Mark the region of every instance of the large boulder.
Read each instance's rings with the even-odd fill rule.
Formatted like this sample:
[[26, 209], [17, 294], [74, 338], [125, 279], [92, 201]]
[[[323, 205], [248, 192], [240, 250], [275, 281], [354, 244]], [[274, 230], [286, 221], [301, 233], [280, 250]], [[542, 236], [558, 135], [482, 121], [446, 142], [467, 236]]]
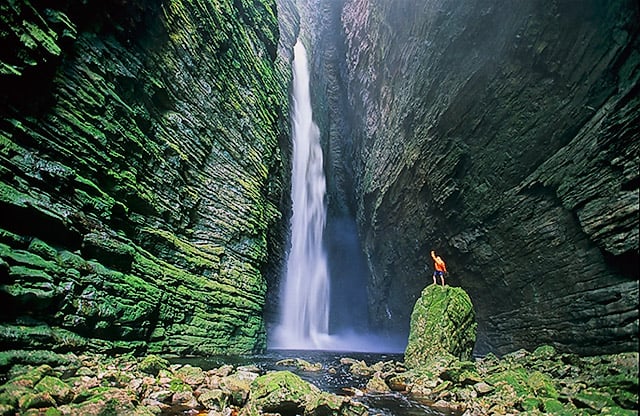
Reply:
[[296, 414], [304, 414], [305, 416], [318, 415], [353, 416], [360, 416], [368, 414], [367, 407], [346, 397], [320, 391], [317, 387], [305, 381], [298, 376], [288, 371], [277, 371], [256, 378], [251, 385], [251, 399], [243, 411], [243, 415], [255, 415], [265, 413]]
[[418, 367], [430, 357], [450, 354], [462, 360], [470, 358], [476, 338], [476, 328], [475, 315], [472, 303], [467, 293], [462, 288], [435, 285], [431, 285], [423, 290], [420, 297], [415, 304], [411, 318], [409, 339], [405, 354], [405, 362], [408, 367], [413, 368]]

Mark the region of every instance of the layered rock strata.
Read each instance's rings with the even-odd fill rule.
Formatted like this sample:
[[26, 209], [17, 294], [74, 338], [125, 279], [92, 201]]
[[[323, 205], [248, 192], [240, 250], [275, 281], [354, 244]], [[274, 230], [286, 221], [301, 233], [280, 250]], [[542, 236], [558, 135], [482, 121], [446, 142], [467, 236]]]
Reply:
[[89, 348], [108, 352], [141, 351], [187, 354], [250, 352], [265, 348], [264, 316], [267, 272], [276, 273], [285, 238], [281, 208], [286, 186], [287, 106], [287, 65], [277, 56], [279, 33], [274, 1], [197, 2], [193, 1], [147, 2], [134, 0], [121, 2], [62, 2], [50, 7], [40, 1], [9, 1], [2, 4], [0, 138], [0, 300], [3, 304], [0, 344], [4, 350], [31, 348], [61, 351]]
[[429, 280], [432, 267], [428, 252], [434, 248], [447, 261], [451, 274], [448, 283], [464, 287], [474, 301], [479, 325], [477, 351], [502, 353], [547, 342], [558, 348], [587, 354], [638, 349], [638, 157], [640, 114], [639, 85], [640, 69], [638, 4], [627, 0], [576, 4], [537, 1], [504, 3], [490, 0], [469, 4], [446, 0], [390, 2], [379, 0], [346, 0], [341, 15], [342, 33], [325, 32], [345, 47], [345, 65], [338, 74], [349, 103], [350, 135], [333, 155], [349, 162], [344, 169], [355, 185], [358, 226], [372, 275], [368, 285], [370, 318], [375, 327], [391, 329], [408, 324], [413, 303]]

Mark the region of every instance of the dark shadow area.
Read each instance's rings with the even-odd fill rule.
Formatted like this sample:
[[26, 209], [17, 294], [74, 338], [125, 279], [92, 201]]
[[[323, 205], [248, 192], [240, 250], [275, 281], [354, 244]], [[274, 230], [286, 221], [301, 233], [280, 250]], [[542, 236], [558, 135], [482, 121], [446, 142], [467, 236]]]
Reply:
[[82, 243], [82, 235], [71, 230], [65, 225], [61, 219], [50, 216], [33, 207], [22, 207], [2, 202], [0, 202], [0, 227], [15, 234], [23, 236], [36, 237], [55, 247], [63, 247], [69, 251], [73, 251], [79, 249]]
[[369, 278], [369, 273], [363, 252], [360, 247], [355, 220], [350, 218], [328, 218], [325, 234], [331, 284], [330, 327], [330, 333], [340, 333], [346, 331], [352, 331], [358, 333], [364, 333], [368, 331], [367, 282]]

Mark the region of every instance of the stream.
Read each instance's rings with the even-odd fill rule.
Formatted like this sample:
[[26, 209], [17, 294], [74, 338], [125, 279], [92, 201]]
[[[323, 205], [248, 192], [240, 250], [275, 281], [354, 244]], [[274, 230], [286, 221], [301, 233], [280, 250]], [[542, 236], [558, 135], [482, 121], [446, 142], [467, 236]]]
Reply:
[[[354, 375], [349, 372], [349, 366], [341, 364], [340, 360], [345, 357], [364, 361], [368, 366], [381, 361], [403, 361], [403, 354], [364, 353], [360, 352], [339, 352], [308, 350], [269, 350], [265, 354], [259, 355], [233, 356], [215, 356], [204, 358], [193, 357], [187, 358], [175, 358], [170, 361], [174, 364], [187, 364], [200, 367], [204, 370], [208, 370], [228, 364], [235, 366], [256, 366], [263, 372], [289, 370], [324, 391], [336, 394], [352, 396], [354, 389], [363, 390], [368, 379]], [[367, 393], [353, 398], [369, 406], [369, 415], [400, 416], [416, 416], [429, 415], [454, 416], [454, 412], [436, 409], [405, 394], [397, 392], [389, 393]], [[278, 361], [291, 358], [300, 358], [311, 363], [321, 363], [323, 367], [320, 371], [311, 372], [302, 370], [295, 367], [276, 365]]]

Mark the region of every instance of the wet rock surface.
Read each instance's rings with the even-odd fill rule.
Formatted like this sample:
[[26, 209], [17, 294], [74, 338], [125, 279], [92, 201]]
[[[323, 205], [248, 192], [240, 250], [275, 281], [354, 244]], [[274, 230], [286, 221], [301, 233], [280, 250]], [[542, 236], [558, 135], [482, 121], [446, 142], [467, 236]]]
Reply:
[[[132, 0], [124, 2], [59, 2], [54, 5], [33, 1], [7, 1], [0, 6], [0, 299], [4, 306], [0, 344], [3, 351], [81, 351], [193, 353], [252, 352], [266, 347], [263, 317], [268, 273], [277, 275], [285, 239], [283, 209], [286, 190], [287, 86], [286, 58], [277, 56], [279, 33], [274, 1], [212, 3], [187, 1], [163, 3]], [[29, 360], [22, 352], [2, 355], [6, 361]]]
[[[286, 370], [265, 372], [256, 367], [250, 372], [246, 366], [235, 367], [227, 365], [207, 370], [190, 365], [170, 364], [156, 355], [143, 358], [82, 355], [74, 356], [63, 365], [15, 366], [10, 369], [6, 377], [8, 381], [0, 386], [0, 414], [94, 415], [117, 414], [148, 415], [200, 414], [217, 415], [229, 415], [234, 414], [253, 415], [269, 413], [276, 414], [333, 415], [355, 416], [367, 414], [367, 407], [347, 397], [321, 391], [298, 376]], [[159, 367], [149, 363], [162, 363]]]

